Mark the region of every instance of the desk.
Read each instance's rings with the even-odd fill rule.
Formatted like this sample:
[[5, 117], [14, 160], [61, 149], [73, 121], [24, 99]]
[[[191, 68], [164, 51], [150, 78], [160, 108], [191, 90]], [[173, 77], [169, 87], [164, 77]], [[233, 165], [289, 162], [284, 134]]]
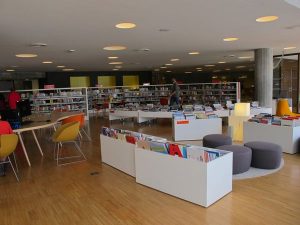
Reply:
[[35, 133], [35, 130], [51, 127], [54, 127], [55, 124], [61, 120], [70, 116], [80, 114], [82, 113], [74, 112], [54, 112], [47, 116], [43, 116], [31, 117], [27, 118], [33, 121], [33, 122], [29, 124], [24, 125], [20, 128], [12, 131], [17, 134], [19, 138], [21, 145], [27, 161], [28, 165], [31, 166], [31, 165], [24, 142], [22, 137], [22, 133], [27, 131], [31, 131], [34, 138], [36, 144], [39, 150], [41, 155], [43, 156], [43, 152]]

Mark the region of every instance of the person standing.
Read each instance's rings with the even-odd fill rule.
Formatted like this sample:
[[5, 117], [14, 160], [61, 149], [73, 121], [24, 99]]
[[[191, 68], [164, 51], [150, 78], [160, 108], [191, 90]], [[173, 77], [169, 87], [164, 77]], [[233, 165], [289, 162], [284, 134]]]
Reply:
[[8, 100], [9, 106], [11, 110], [16, 110], [17, 106], [17, 102], [21, 100], [21, 98], [20, 94], [16, 92], [14, 88], [12, 88], [11, 91], [8, 96]]
[[175, 78], [172, 78], [172, 83], [173, 83], [171, 91], [170, 100], [170, 106], [173, 106], [175, 103], [178, 107], [179, 105], [179, 101], [180, 89], [177, 82]]

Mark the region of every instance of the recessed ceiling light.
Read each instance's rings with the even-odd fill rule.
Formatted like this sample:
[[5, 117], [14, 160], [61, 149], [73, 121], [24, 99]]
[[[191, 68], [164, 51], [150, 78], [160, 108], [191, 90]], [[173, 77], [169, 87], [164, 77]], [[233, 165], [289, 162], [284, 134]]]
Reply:
[[187, 54], [194, 55], [199, 55], [200, 53], [196, 51], [192, 52], [190, 52]]
[[7, 69], [6, 72], [14, 72], [16, 70], [11, 69]]
[[108, 64], [113, 65], [120, 65], [124, 63], [122, 62], [111, 62]]
[[227, 37], [229, 38], [224, 38], [223, 41], [228, 42], [236, 41], [240, 39], [236, 37]]
[[212, 67], [216, 66], [212, 64], [209, 64], [205, 65], [205, 67]]
[[288, 47], [285, 47], [284, 50], [289, 50], [296, 49], [296, 47], [292, 46]]
[[41, 63], [46, 64], [52, 64], [54, 62], [50, 61], [44, 61]]
[[215, 79], [219, 78], [216, 76], [211, 77], [214, 79]]
[[189, 74], [193, 72], [187, 71], [184, 73]]
[[199, 68], [195, 68], [198, 70], [202, 70], [202, 68], [198, 67]]
[[247, 67], [242, 65], [240, 66], [236, 66], [236, 68], [243, 68]]
[[65, 66], [63, 65], [60, 65], [56, 67], [60, 68], [65, 68]]
[[215, 70], [212, 72], [220, 72], [222, 70]]
[[118, 59], [120, 57], [114, 56], [109, 56], [108, 59]]
[[166, 69], [168, 67], [163, 66], [159, 68], [163, 69]]
[[164, 64], [167, 66], [172, 66], [174, 64], [167, 63], [169, 64]]
[[280, 17], [276, 16], [263, 16], [265, 17], [260, 17], [256, 19], [256, 22], [271, 22], [276, 20]]
[[21, 58], [31, 58], [39, 56], [36, 54], [27, 53], [23, 53], [21, 54], [16, 54], [16, 57]]
[[68, 53], [72, 53], [76, 51], [75, 49], [71, 49], [67, 50]]
[[170, 59], [170, 61], [175, 62], [175, 61], [179, 61], [181, 59], [174, 58], [172, 59]]
[[170, 73], [173, 72], [169, 70], [165, 72]]
[[123, 29], [131, 29], [136, 27], [136, 24], [128, 22], [123, 22], [125, 23], [120, 23], [115, 25], [116, 28]]
[[115, 68], [119, 68], [118, 69], [122, 68], [122, 66], [115, 66]]
[[66, 68], [61, 70], [65, 71], [74, 71], [74, 69], [68, 68]]
[[221, 64], [225, 64], [227, 62], [223, 61], [221, 61], [217, 63]]
[[102, 49], [106, 50], [111, 51], [117, 51], [124, 50], [127, 48], [124, 46], [119, 46], [115, 45], [117, 46], [107, 46]]
[[253, 57], [249, 56], [241, 56], [237, 58], [241, 59], [251, 59]]
[[154, 69], [154, 71], [159, 72], [157, 71], [161, 71], [158, 69]]
[[228, 68], [224, 70], [229, 71], [232, 69]]
[[114, 68], [113, 71], [118, 71], [120, 69]]

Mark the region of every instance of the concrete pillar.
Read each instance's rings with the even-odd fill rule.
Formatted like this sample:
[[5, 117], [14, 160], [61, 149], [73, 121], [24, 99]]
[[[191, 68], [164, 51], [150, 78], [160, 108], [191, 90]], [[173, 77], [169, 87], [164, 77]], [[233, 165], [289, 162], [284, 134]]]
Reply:
[[258, 102], [259, 100], [259, 105], [263, 107], [272, 107], [273, 89], [273, 50], [270, 48], [265, 48], [261, 49], [256, 49], [255, 52], [255, 97]]

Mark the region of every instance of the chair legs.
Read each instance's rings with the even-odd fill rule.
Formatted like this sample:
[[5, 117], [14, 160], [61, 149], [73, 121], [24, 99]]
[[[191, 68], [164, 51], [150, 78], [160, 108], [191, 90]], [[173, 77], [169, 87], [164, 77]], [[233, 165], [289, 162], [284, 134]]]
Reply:
[[[56, 161], [57, 166], [71, 164], [71, 163], [75, 163], [83, 161], [87, 160], [86, 159], [86, 157], [81, 150], [81, 149], [75, 141], [70, 141], [72, 142], [63, 142], [55, 143], [54, 152], [54, 158]], [[65, 157], [59, 157], [61, 153], [62, 148], [62, 144], [64, 144], [65, 143], [72, 143], [74, 144], [76, 149], [80, 154], [80, 155], [71, 156]], [[66, 163], [59, 163], [59, 160], [65, 159], [76, 158], [83, 156], [83, 160], [78, 160]]]
[[91, 140], [91, 138], [84, 129], [81, 129], [81, 130], [86, 137], [87, 137], [90, 142]]
[[[19, 183], [19, 179], [14, 167], [9, 156], [8, 156], [6, 160], [7, 161], [0, 162], [0, 164], [10, 164], [10, 165], [17, 180]], [[16, 165], [17, 167], [17, 164]]]

